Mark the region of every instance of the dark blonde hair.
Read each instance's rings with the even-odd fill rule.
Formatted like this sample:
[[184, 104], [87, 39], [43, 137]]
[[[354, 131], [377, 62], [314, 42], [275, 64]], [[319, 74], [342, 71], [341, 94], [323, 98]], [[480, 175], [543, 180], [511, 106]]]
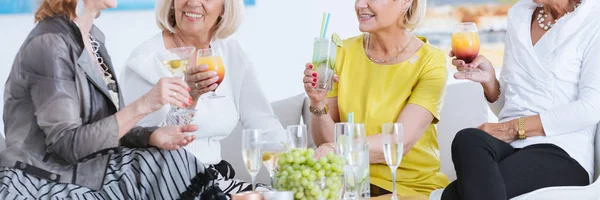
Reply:
[[425, 17], [426, 10], [427, 4], [427, 0], [412, 0], [411, 6], [410, 6], [405, 14], [401, 23], [402, 26], [409, 29], [415, 29]]
[[63, 15], [69, 17], [72, 21], [76, 16], [77, 0], [42, 0], [40, 5], [35, 14], [35, 22], [38, 22], [48, 18], [53, 17], [59, 15]]

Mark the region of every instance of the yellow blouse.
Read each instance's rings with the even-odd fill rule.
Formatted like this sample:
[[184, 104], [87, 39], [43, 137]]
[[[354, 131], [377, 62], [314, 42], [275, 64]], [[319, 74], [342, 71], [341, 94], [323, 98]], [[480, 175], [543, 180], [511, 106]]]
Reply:
[[[436, 129], [434, 124], [438, 122], [447, 76], [446, 58], [443, 52], [426, 43], [410, 58], [403, 62], [392, 65], [382, 65], [372, 62], [366, 55], [363, 45], [363, 35], [344, 40], [343, 47], [338, 48], [335, 69], [336, 74], [340, 77], [339, 83], [335, 83], [328, 94], [330, 98], [337, 97], [340, 117], [340, 121], [347, 121], [347, 113], [354, 112], [355, 123], [365, 123], [366, 135], [375, 135], [381, 133], [381, 124], [395, 122], [406, 104], [415, 104], [429, 110], [435, 118], [433, 122], [414, 146], [403, 158], [396, 174], [397, 193], [404, 196], [417, 195], [428, 195], [431, 191], [447, 186], [449, 182], [447, 176], [440, 172], [440, 160]], [[385, 163], [370, 165], [371, 183], [387, 190], [392, 191], [391, 173], [390, 169]], [[426, 38], [419, 38], [425, 42]]]

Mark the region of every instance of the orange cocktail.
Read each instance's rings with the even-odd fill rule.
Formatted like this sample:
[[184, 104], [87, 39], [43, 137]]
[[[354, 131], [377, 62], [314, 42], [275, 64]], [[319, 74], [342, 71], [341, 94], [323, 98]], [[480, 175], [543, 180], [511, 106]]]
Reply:
[[225, 70], [222, 58], [219, 56], [208, 56], [206, 57], [198, 57], [197, 60], [197, 65], [205, 64], [208, 65], [208, 71], [213, 71], [217, 72], [217, 76], [219, 77], [218, 81], [215, 83], [220, 85], [224, 78], [225, 74]]
[[462, 23], [457, 25], [453, 34], [452, 35], [452, 50], [456, 58], [463, 60], [467, 63], [471, 62], [478, 56], [480, 48], [480, 42], [478, 32], [475, 23], [469, 22], [467, 23]]
[[[220, 78], [216, 81], [217, 87], [221, 84], [224, 79], [225, 75], [225, 68], [221, 53], [218, 48], [209, 48], [207, 49], [202, 49], [198, 50], [196, 62], [197, 66], [198, 65], [206, 64], [208, 67], [207, 71], [213, 71], [217, 72], [217, 76]], [[222, 96], [218, 96], [215, 92], [214, 90], [209, 93], [208, 99], [209, 98], [215, 98], [224, 97]]]

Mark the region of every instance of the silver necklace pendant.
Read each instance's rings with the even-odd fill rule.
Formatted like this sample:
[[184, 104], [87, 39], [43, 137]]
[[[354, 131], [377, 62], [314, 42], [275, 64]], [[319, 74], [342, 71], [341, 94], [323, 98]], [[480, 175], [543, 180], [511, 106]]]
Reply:
[[[549, 20], [548, 13], [545, 13], [544, 9], [544, 5], [543, 4], [538, 7], [539, 9], [537, 17], [538, 26], [546, 31], [547, 31], [555, 25], [558, 20], [559, 19], [556, 19], [552, 22], [553, 21]], [[580, 6], [581, 2], [576, 4], [571, 12], [568, 12], [564, 15], [567, 15], [574, 11]]]

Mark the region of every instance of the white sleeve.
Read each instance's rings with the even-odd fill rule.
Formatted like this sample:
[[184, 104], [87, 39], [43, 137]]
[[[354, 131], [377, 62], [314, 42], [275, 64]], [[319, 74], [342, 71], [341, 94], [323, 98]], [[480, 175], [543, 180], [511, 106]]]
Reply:
[[552, 136], [571, 132], [595, 126], [600, 120], [600, 58], [597, 54], [600, 50], [600, 39], [596, 36], [592, 42], [586, 44], [589, 45], [585, 52], [583, 57], [579, 85], [579, 93], [577, 101], [562, 105], [547, 111], [540, 114], [542, 125], [547, 136]]

